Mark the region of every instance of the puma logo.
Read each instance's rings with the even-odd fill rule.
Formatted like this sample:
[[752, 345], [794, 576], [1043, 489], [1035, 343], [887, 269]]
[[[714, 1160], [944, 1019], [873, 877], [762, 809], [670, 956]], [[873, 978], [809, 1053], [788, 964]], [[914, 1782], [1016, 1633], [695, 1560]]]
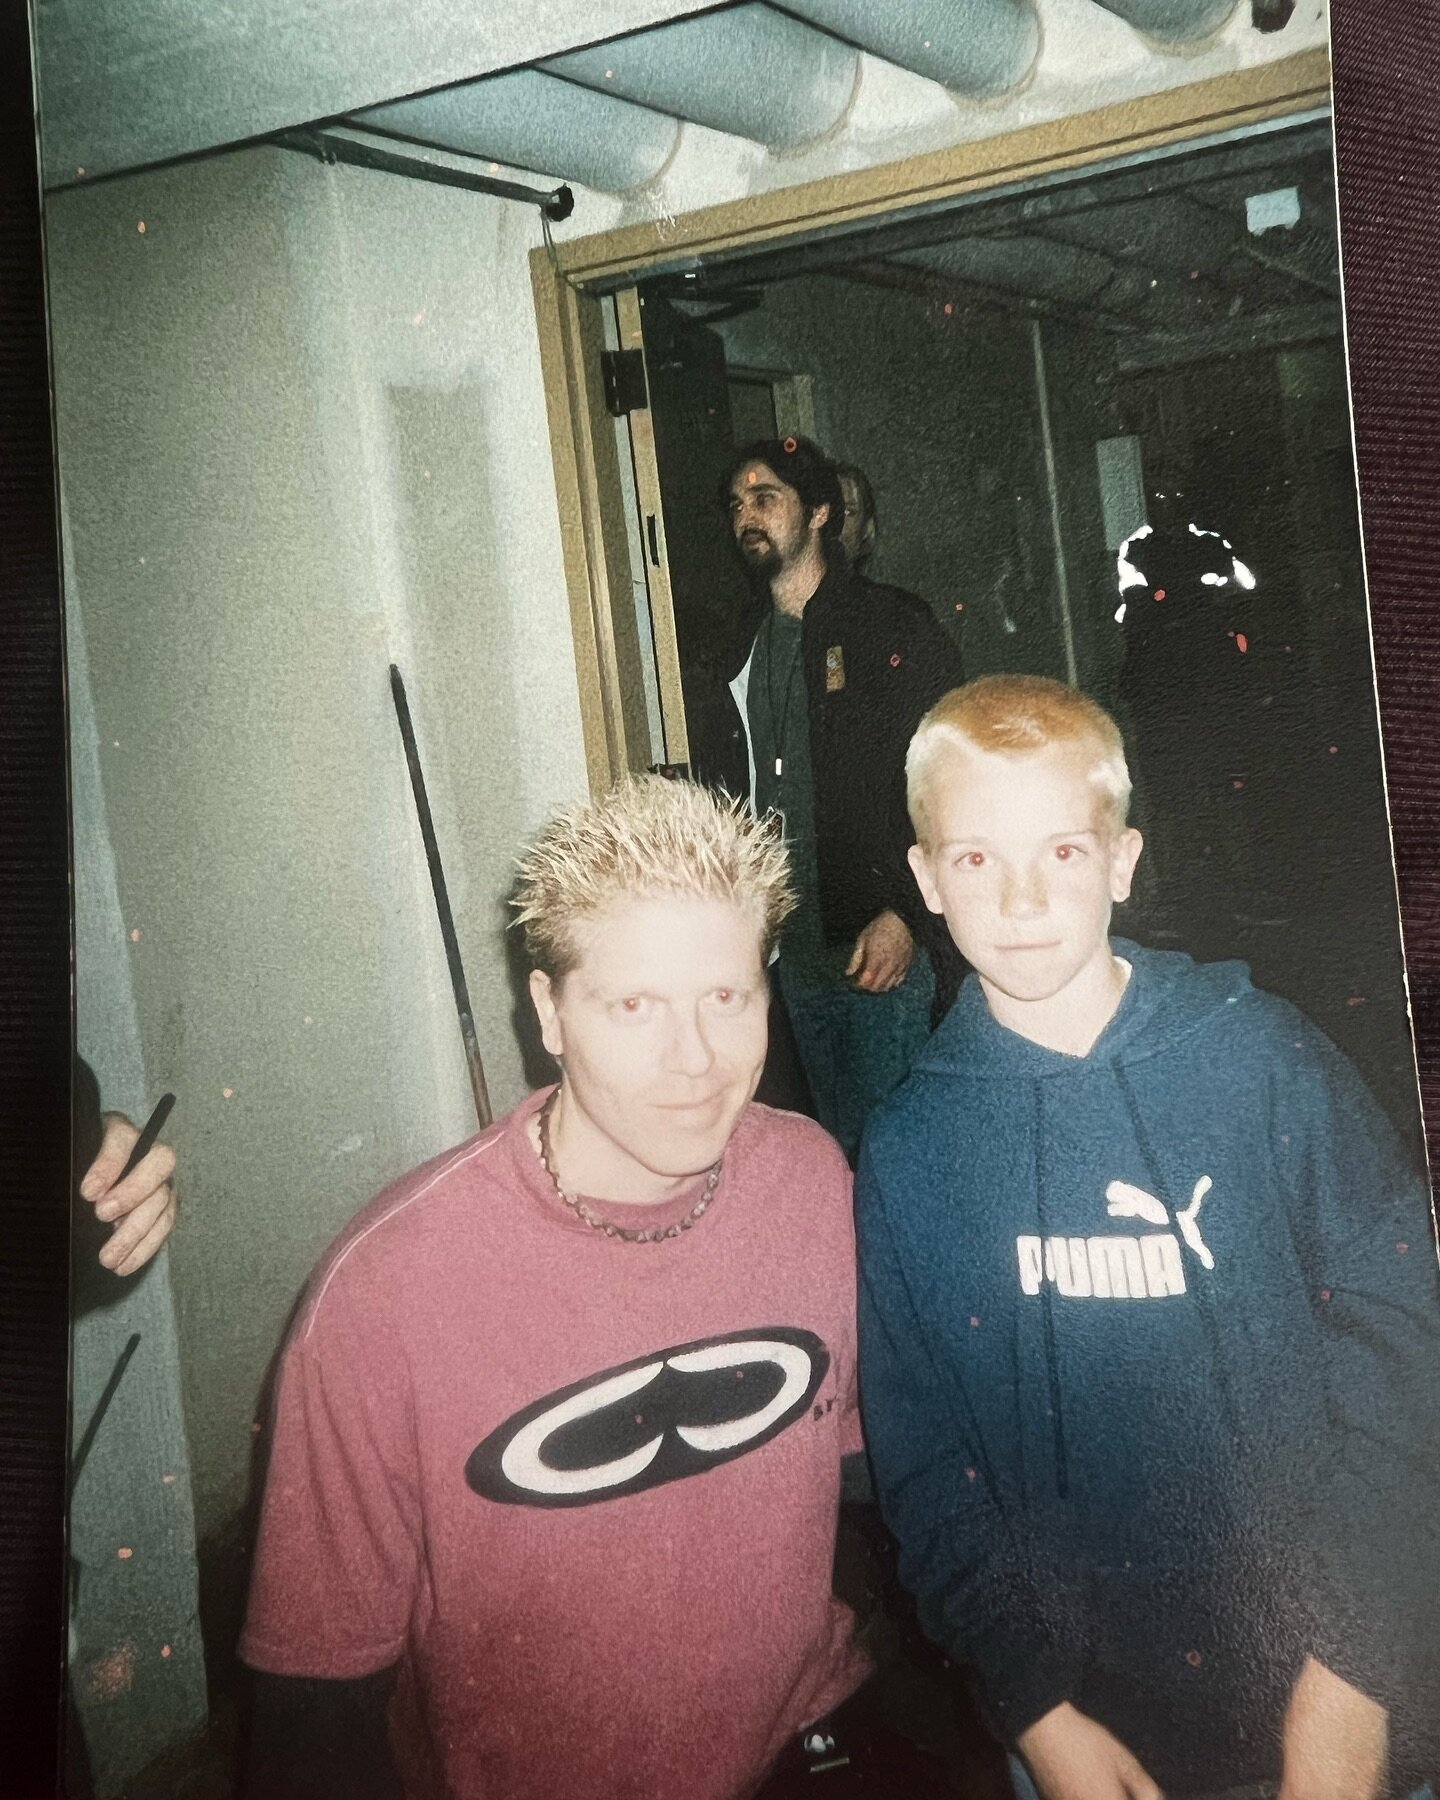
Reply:
[[1107, 1217], [1119, 1220], [1132, 1219], [1160, 1229], [1135, 1236], [1102, 1234], [1082, 1237], [1019, 1235], [1016, 1240], [1021, 1288], [1026, 1295], [1037, 1296], [1048, 1281], [1066, 1298], [1143, 1299], [1182, 1295], [1188, 1290], [1180, 1239], [1206, 1270], [1213, 1270], [1216, 1262], [1199, 1229], [1198, 1214], [1214, 1184], [1207, 1174], [1196, 1181], [1188, 1205], [1172, 1214], [1162, 1200], [1131, 1183], [1113, 1180], [1105, 1190]]
[[[1111, 1182], [1106, 1190], [1107, 1209], [1109, 1216], [1119, 1218], [1138, 1217], [1149, 1223], [1164, 1227], [1172, 1222], [1165, 1204], [1139, 1187], [1117, 1180]], [[1189, 1205], [1175, 1214], [1175, 1220], [1186, 1243], [1207, 1271], [1215, 1267], [1213, 1255], [1202, 1239], [1196, 1219], [1202, 1202], [1212, 1189], [1212, 1180], [1207, 1174], [1196, 1182]]]

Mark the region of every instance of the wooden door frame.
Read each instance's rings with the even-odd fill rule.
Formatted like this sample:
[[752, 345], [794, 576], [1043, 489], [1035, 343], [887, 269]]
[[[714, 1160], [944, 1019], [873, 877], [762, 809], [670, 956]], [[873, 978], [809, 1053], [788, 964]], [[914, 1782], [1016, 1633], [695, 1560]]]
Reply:
[[[632, 225], [531, 252], [531, 269], [572, 625], [587, 771], [592, 791], [601, 791], [626, 770], [644, 766], [648, 744], [623, 496], [612, 420], [605, 407], [599, 357], [604, 342], [601, 296], [706, 253], [777, 248], [797, 237], [1068, 171], [1330, 106], [1329, 53], [1317, 48], [1237, 73], [1216, 77], [893, 163], [696, 210], [671, 221]], [[657, 648], [673, 637], [673, 619], [657, 618]]]

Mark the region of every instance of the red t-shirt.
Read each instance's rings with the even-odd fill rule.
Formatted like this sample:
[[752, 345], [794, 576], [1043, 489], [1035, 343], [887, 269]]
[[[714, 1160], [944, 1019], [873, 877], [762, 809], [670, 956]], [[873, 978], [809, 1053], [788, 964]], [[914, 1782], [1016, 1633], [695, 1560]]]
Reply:
[[[810, 1121], [752, 1104], [733, 1133], [711, 1208], [681, 1237], [643, 1245], [605, 1238], [560, 1202], [524, 1130], [544, 1095], [535, 1094], [489, 1132], [403, 1178], [358, 1215], [319, 1267], [286, 1349], [242, 1657], [255, 1668], [296, 1677], [357, 1677], [400, 1663], [390, 1734], [411, 1800], [621, 1800], [735, 1800], [754, 1791], [789, 1736], [839, 1703], [866, 1673], [849, 1612], [830, 1593], [841, 1456], [860, 1446], [855, 1370], [853, 1233], [849, 1171], [833, 1142]], [[595, 1207], [617, 1223], [655, 1226], [685, 1216], [696, 1194], [663, 1208]]]

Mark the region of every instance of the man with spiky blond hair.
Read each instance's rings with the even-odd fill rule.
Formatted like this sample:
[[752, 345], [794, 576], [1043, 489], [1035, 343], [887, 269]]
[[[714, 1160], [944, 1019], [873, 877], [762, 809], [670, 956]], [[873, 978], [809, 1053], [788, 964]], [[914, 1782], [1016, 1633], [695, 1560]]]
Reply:
[[280, 1377], [270, 1465], [242, 1656], [262, 1677], [250, 1790], [257, 1800], [355, 1800], [380, 1792], [449, 1800], [741, 1800], [859, 1685], [867, 1666], [830, 1584], [843, 1456], [857, 1450], [853, 1237], [847, 1164], [815, 1123], [751, 1103], [766, 1051], [766, 960], [793, 899], [783, 849], [745, 809], [690, 785], [643, 777], [555, 818], [521, 859], [516, 906], [532, 961], [531, 999], [562, 1078], [472, 1140], [396, 1182], [358, 1216], [319, 1266], [293, 1328]]

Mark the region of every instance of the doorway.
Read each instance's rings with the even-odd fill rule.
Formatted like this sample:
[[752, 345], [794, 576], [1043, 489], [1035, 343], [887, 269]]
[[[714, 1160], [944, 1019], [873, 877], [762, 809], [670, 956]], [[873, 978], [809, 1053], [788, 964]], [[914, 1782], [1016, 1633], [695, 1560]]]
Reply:
[[[1325, 71], [1294, 68], [1262, 91], [1242, 76], [1167, 96], [1164, 127], [1117, 108], [1090, 116], [1060, 153], [1042, 133], [969, 149], [960, 169], [926, 167], [933, 193], [898, 169], [894, 210], [874, 191], [857, 204], [843, 182], [791, 197], [768, 229], [755, 202], [723, 220], [703, 214], [647, 247], [637, 231], [568, 247], [576, 277], [536, 258], [543, 342], [548, 292], [571, 323], [571, 352], [550, 333], [551, 357], [568, 362], [570, 422], [587, 407], [616, 449], [586, 467], [631, 551], [623, 562], [575, 558], [572, 607], [583, 664], [586, 635], [602, 649], [589, 707], [598, 744], [610, 593], [641, 609], [634, 656], [656, 701], [646, 730], [627, 729], [613, 707], [591, 780], [662, 763], [735, 788], [745, 781], [742, 726], [726, 688], [758, 625], [715, 493], [726, 458], [788, 393], [804, 395], [806, 435], [867, 473], [878, 503], [873, 575], [923, 596], [961, 648], [969, 676], [1008, 669], [1074, 680], [1131, 725], [1122, 685], [1121, 548], [1150, 518], [1155, 490], [1178, 490], [1199, 533], [1217, 532], [1260, 580], [1264, 633], [1234, 627], [1237, 663], [1275, 675], [1265, 718], [1205, 827], [1229, 858], [1204, 905], [1191, 904], [1186, 833], [1164, 830], [1161, 763], [1134, 755], [1138, 821], [1153, 839], [1124, 928], [1143, 941], [1247, 960], [1257, 981], [1296, 1000], [1352, 1055], [1413, 1139], [1412, 1067], [1374, 699], [1348, 413]], [[594, 370], [574, 354], [587, 308], [610, 311], [609, 342], [638, 362], [640, 406], [607, 414]], [[576, 441], [573, 430], [556, 461], [563, 501]], [[1233, 870], [1237, 893], [1215, 900]]]
[[[1115, 712], [1130, 739], [1138, 821], [1150, 841], [1136, 898], [1116, 927], [1156, 946], [1248, 961], [1257, 982], [1299, 1002], [1358, 1062], [1412, 1136], [1414, 1122], [1349, 427], [1329, 119], [1313, 113], [1234, 132], [896, 220], [648, 274], [613, 295], [620, 336], [643, 361], [645, 405], [621, 419], [635, 467], [649, 467], [638, 570], [657, 629], [648, 638], [669, 746], [637, 746], [630, 765], [678, 764], [708, 783], [744, 790], [744, 731], [726, 682], [744, 663], [760, 617], [733, 548], [716, 485], [735, 448], [757, 438], [804, 434], [868, 476], [879, 528], [866, 574], [921, 595], [962, 650], [967, 676], [1019, 671], [1076, 683]], [[1190, 579], [1227, 584], [1233, 665], [1193, 676], [1191, 699], [1167, 700], [1170, 743], [1146, 741], [1125, 684], [1124, 547], [1154, 533], [1169, 494], [1184, 512], [1171, 525], [1235, 559]], [[1177, 808], [1171, 788], [1194, 786], [1196, 750], [1242, 688], [1249, 734], [1208, 771], [1205, 803]]]

